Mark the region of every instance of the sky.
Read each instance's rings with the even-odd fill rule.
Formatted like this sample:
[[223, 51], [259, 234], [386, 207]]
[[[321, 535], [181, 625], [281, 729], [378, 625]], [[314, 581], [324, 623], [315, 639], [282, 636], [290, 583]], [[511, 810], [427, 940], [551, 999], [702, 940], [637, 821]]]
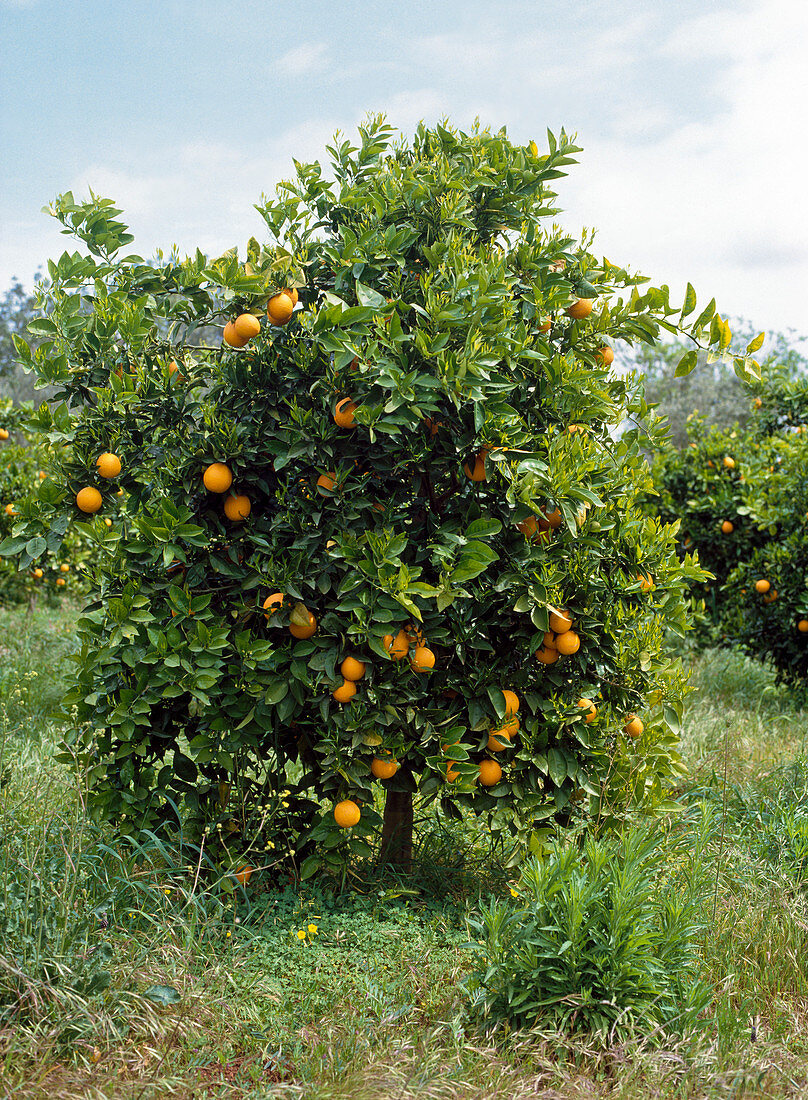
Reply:
[[578, 0], [512, 0], [504, 6], [478, 0], [310, 1], [304, 5], [249, 0], [0, 0], [0, 295], [16, 277], [30, 288], [35, 271], [72, 244], [41, 208], [60, 192], [99, 193], [121, 205], [141, 256], [172, 249], [217, 253], [267, 235], [253, 204], [293, 172], [292, 160], [322, 160], [336, 130], [351, 138], [367, 112], [382, 112], [404, 133], [446, 117], [462, 130], [475, 120], [546, 148], [546, 129], [575, 133], [583, 150], [568, 178], [557, 181], [562, 225], [576, 235], [584, 226], [598, 229], [594, 251], [671, 287], [674, 300], [691, 280], [703, 305], [714, 296], [722, 314], [744, 318], [757, 328], [808, 334], [803, 289], [808, 282], [808, 149], [806, 145], [808, 10], [805, 0]]

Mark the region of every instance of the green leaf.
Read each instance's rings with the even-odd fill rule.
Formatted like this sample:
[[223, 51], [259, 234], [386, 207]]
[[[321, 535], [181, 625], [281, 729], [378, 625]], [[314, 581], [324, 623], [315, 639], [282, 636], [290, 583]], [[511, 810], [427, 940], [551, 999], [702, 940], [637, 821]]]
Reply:
[[696, 306], [697, 302], [697, 298], [696, 293], [692, 285], [688, 281], [685, 296], [681, 311], [681, 317], [683, 318], [692, 313]]
[[761, 332], [747, 345], [746, 350], [747, 354], [753, 354], [761, 348], [765, 340], [765, 332]]
[[374, 290], [366, 286], [357, 280], [356, 283], [356, 290], [357, 298], [361, 305], [375, 309], [379, 309], [386, 305], [386, 301], [384, 297]]
[[688, 375], [696, 366], [698, 358], [698, 353], [695, 348], [685, 353], [679, 361], [675, 371], [675, 377], [682, 377]]
[[46, 550], [47, 546], [46, 540], [42, 536], [38, 536], [29, 540], [25, 548], [27, 553], [32, 560], [36, 560]]

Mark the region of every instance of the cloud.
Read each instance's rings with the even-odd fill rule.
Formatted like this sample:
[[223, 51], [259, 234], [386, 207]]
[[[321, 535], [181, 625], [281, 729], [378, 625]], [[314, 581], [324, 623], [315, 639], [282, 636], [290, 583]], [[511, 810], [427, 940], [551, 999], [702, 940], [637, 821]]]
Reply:
[[280, 76], [290, 78], [298, 78], [313, 72], [326, 68], [328, 63], [328, 47], [326, 43], [318, 42], [316, 43], [305, 43], [288, 51], [275, 61], [273, 67]]

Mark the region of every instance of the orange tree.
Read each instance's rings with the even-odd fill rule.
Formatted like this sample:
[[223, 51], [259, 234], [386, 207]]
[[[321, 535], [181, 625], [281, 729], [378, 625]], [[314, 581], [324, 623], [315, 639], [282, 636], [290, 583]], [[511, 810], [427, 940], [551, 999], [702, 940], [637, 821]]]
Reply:
[[[783, 375], [775, 369], [751, 399], [752, 415], [744, 431], [719, 432], [705, 429], [702, 419], [691, 419], [688, 445], [679, 452], [670, 449], [658, 458], [654, 468], [658, 513], [665, 519], [681, 518], [681, 549], [697, 549], [701, 563], [717, 577], [705, 605], [716, 637], [735, 642], [755, 656], [771, 660], [781, 679], [803, 686], [808, 672], [808, 495], [808, 382]], [[727, 520], [732, 524], [732, 531], [721, 531]], [[732, 468], [723, 465], [726, 455], [732, 459]]]
[[[383, 856], [408, 863], [414, 801], [441, 800], [447, 814], [480, 814], [495, 835], [516, 835], [533, 846], [574, 817], [606, 818], [660, 802], [679, 765], [675, 744], [682, 676], [663, 650], [663, 629], [685, 630], [683, 582], [702, 574], [676, 557], [674, 527], [642, 514], [637, 502], [650, 483], [642, 447], [660, 431], [635, 377], [612, 370], [613, 340], [654, 341], [662, 326], [725, 351], [731, 334], [711, 303], [696, 319], [691, 287], [683, 307], [556, 228], [553, 185], [579, 151], [564, 133], [543, 153], [498, 134], [420, 127], [408, 143], [377, 117], [360, 128], [360, 143], [330, 146], [331, 178], [316, 164], [296, 164], [297, 177], [259, 207], [273, 239], [211, 262], [202, 255], [155, 265], [121, 252], [132, 240], [110, 200], [57, 199], [52, 212], [90, 251], [66, 253], [54, 263], [35, 353], [18, 340], [19, 355], [59, 394], [39, 413], [40, 427], [70, 449], [20, 523], [17, 537], [32, 540], [67, 516], [94, 542], [94, 594], [78, 624], [81, 642], [68, 749], [90, 772], [93, 810], [125, 829], [182, 827], [231, 864], [283, 846], [306, 858], [304, 874], [367, 853], [380, 828]], [[103, 525], [123, 488], [121, 525]], [[27, 540], [20, 557], [27, 568], [36, 556]], [[221, 340], [200, 342], [217, 325]]]

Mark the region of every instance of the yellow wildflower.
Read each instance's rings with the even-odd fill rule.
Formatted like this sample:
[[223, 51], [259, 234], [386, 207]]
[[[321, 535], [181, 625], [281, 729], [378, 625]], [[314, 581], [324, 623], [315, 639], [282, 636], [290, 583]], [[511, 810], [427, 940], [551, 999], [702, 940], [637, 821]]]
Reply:
[[306, 931], [304, 930], [299, 930], [297, 933], [297, 938], [300, 940], [304, 940], [306, 937]]
[[308, 925], [308, 933], [312, 936], [316, 935], [318, 931], [318, 926], [312, 923]]

